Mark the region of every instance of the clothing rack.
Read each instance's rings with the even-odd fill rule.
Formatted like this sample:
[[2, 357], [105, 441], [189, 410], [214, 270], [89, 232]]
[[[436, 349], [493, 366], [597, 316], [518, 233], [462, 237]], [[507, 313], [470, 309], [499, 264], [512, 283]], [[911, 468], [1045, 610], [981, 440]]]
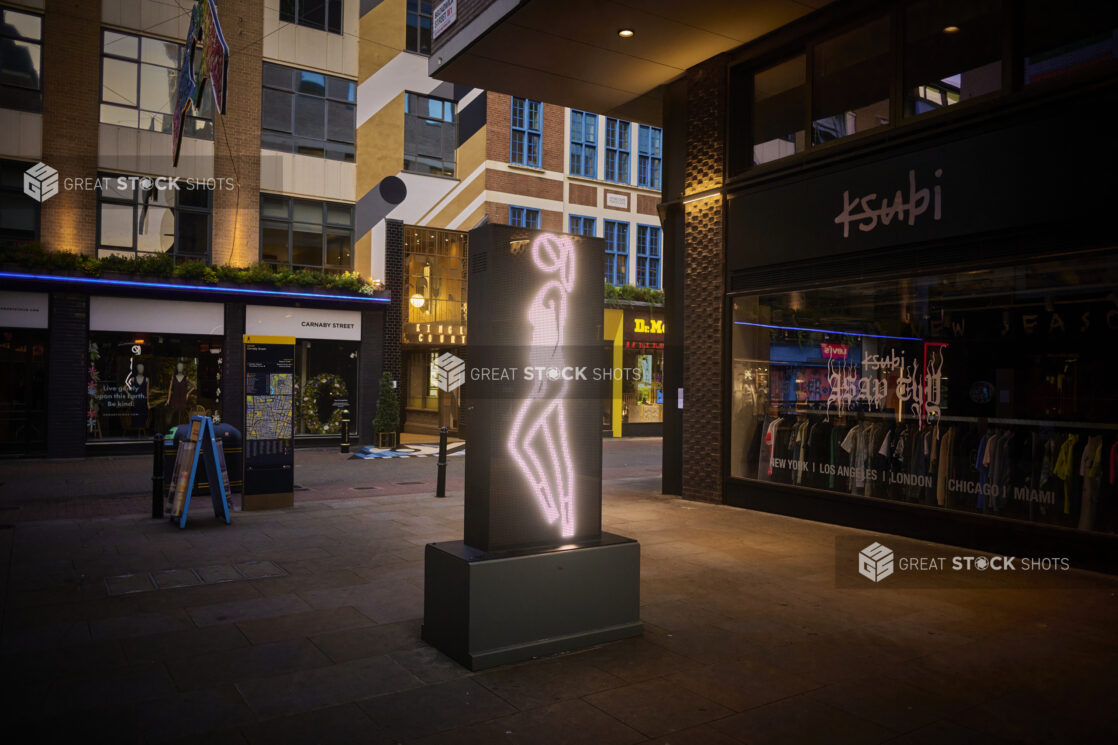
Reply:
[[[1070, 422], [1055, 420], [1042, 420], [1003, 418], [950, 416], [946, 415], [938, 417], [939, 423], [978, 423], [982, 421], [989, 425], [1004, 425], [1038, 427], [1050, 427], [1054, 429], [1076, 429], [1118, 431], [1118, 424], [1079, 422]], [[783, 414], [800, 414], [816, 416], [841, 416], [896, 420], [896, 413], [841, 410], [826, 410], [814, 408], [796, 408], [804, 404], [778, 404], [778, 413]], [[906, 413], [900, 423], [919, 419]], [[929, 421], [927, 425], [934, 425], [936, 421]]]
[[942, 416], [938, 419], [942, 422], [977, 422], [984, 419], [987, 424], [996, 425], [1004, 425], [1050, 427], [1056, 429], [1086, 429], [1118, 431], [1118, 425], [1114, 424], [1079, 422], [1069, 422], [1054, 420], [1036, 420], [1024, 419]]

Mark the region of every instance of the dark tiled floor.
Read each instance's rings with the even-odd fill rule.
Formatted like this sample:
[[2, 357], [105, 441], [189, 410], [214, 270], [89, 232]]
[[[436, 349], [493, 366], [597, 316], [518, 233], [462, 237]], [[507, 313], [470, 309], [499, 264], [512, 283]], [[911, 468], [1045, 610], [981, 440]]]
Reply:
[[[834, 587], [834, 538], [858, 531], [659, 496], [656, 481], [606, 482], [604, 527], [641, 540], [644, 636], [552, 658], [472, 674], [420, 641], [423, 542], [460, 537], [463, 499], [400, 495], [314, 501], [283, 512], [237, 514], [231, 527], [200, 517], [182, 532], [138, 515], [20, 523], [0, 533], [0, 553], [6, 562], [1, 665], [14, 692], [8, 699], [15, 717], [34, 724], [44, 742], [65, 734], [116, 742], [297, 743], [423, 743], [741, 745], [768, 743], [1031, 743], [1118, 742], [1118, 580], [1099, 578], [1093, 590], [844, 590]], [[132, 574], [143, 592], [110, 595]]]

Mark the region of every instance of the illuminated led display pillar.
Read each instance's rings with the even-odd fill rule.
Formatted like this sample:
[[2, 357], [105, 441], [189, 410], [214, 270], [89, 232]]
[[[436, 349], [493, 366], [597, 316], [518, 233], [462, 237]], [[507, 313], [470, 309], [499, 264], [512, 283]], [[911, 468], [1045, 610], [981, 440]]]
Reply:
[[546, 234], [492, 225], [470, 236], [468, 371], [462, 394], [469, 444], [466, 467], [465, 543], [487, 551], [562, 544], [598, 537], [601, 529], [601, 405], [609, 396], [609, 383], [599, 371], [608, 364], [602, 342], [603, 304], [603, 240]]
[[426, 546], [424, 639], [473, 670], [639, 634], [639, 545], [633, 540], [601, 532], [601, 487], [602, 407], [609, 404], [612, 379], [618, 375], [602, 341], [604, 240], [490, 225], [469, 233], [468, 346], [462, 400], [467, 439], [464, 540]]

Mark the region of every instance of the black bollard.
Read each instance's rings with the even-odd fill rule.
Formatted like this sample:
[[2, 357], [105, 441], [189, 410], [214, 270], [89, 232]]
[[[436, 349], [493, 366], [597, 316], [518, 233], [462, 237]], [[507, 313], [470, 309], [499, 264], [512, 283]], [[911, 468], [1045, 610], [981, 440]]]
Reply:
[[152, 518], [159, 519], [163, 518], [164, 514], [164, 436], [158, 433], [153, 436], [153, 464], [152, 487]]
[[343, 409], [341, 423], [341, 434], [340, 453], [350, 453], [349, 428], [350, 422], [348, 409]]
[[446, 479], [448, 427], [444, 426], [440, 428], [439, 449], [437, 467], [437, 477], [436, 498], [445, 498], [446, 494]]

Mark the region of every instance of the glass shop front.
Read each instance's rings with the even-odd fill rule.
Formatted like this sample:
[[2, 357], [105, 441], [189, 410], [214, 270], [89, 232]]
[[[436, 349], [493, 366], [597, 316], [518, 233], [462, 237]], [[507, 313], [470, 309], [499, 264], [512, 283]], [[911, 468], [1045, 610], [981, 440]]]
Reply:
[[90, 325], [87, 354], [86, 387], [86, 443], [149, 439], [152, 435], [188, 421], [193, 414], [222, 418], [221, 383], [224, 337], [224, 304], [95, 296], [90, 298]]
[[[1118, 399], [1113, 370], [1118, 344], [1118, 244], [1106, 207], [1109, 191], [1067, 188], [1068, 168], [1084, 183], [1109, 183], [1092, 175], [1102, 161], [1082, 146], [1109, 131], [1109, 118], [1092, 95], [1081, 93], [1007, 112], [995, 109], [955, 130], [922, 130], [900, 145], [845, 159], [824, 160], [809, 174], [791, 173], [755, 186], [745, 184], [728, 195], [724, 386], [725, 438], [722, 449], [725, 499], [733, 504], [1005, 553], [1034, 549], [1111, 567], [1118, 556]], [[1022, 156], [1042, 140], [1062, 149], [1058, 158], [1032, 159]]]
[[625, 308], [624, 314], [622, 367], [628, 370], [637, 372], [624, 378], [621, 384], [622, 406], [622, 433], [626, 436], [659, 436], [662, 430], [664, 397], [663, 377], [665, 325], [663, 308], [659, 306]]
[[247, 334], [293, 338], [295, 345], [295, 436], [305, 440], [320, 436], [338, 437], [341, 431], [343, 419], [348, 415], [350, 436], [358, 435], [360, 426], [358, 387], [360, 365], [361, 313], [357, 311], [297, 307], [248, 305], [245, 312]]
[[731, 479], [773, 482], [1090, 531], [1118, 533], [1118, 396], [1114, 384], [1114, 350], [1118, 348], [1118, 252], [1109, 250], [974, 271], [946, 272], [794, 292], [737, 295], [732, 298], [731, 440], [728, 454]]

